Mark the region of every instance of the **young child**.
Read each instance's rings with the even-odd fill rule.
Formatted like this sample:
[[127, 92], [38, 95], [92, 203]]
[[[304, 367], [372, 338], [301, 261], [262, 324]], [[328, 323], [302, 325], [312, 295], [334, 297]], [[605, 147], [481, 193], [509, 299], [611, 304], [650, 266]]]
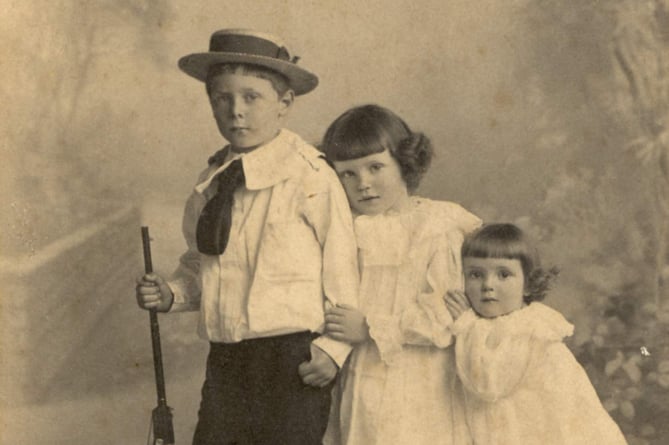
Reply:
[[543, 299], [551, 279], [557, 272], [541, 269], [535, 252], [521, 230], [512, 224], [490, 224], [467, 237], [462, 247], [462, 256], [466, 297], [460, 292], [451, 292], [445, 300], [456, 321], [454, 327], [457, 374], [464, 388], [466, 418], [474, 443], [478, 445], [507, 444], [602, 444], [613, 445], [626, 443], [622, 433], [602, 406], [586, 374], [563, 342], [563, 338], [572, 334], [574, 328], [559, 313], [537, 301]]
[[[374, 105], [366, 105], [349, 110], [333, 122], [326, 133], [322, 147], [338, 174], [354, 213], [354, 223], [361, 271], [360, 310], [341, 304], [326, 312], [326, 332], [332, 337], [355, 345], [337, 392], [325, 443], [353, 445], [417, 445], [460, 444], [455, 427], [465, 423], [451, 418], [457, 414], [451, 408], [451, 386], [455, 375], [451, 352], [450, 316], [442, 299], [447, 290], [462, 283], [459, 250], [465, 234], [479, 226], [479, 219], [455, 203], [434, 201], [412, 195], [429, 166], [432, 156], [432, 147], [427, 136], [412, 131], [402, 119], [387, 109]], [[453, 379], [443, 377], [450, 373]]]
[[350, 210], [340, 182], [319, 151], [282, 126], [283, 119], [293, 104], [294, 96], [307, 93], [317, 87], [317, 77], [297, 65], [284, 45], [273, 36], [246, 30], [219, 30], [211, 36], [209, 52], [188, 55], [179, 60], [179, 67], [189, 75], [204, 82], [217, 126], [229, 145], [211, 157], [184, 209], [183, 232], [188, 248], [169, 282], [154, 273], [138, 279], [137, 300], [142, 308], [163, 311], [200, 310], [199, 334], [211, 344], [193, 444], [320, 444], [327, 424], [332, 382], [351, 349], [348, 343], [319, 335], [323, 328], [325, 304], [356, 304], [359, 280], [356, 249]]

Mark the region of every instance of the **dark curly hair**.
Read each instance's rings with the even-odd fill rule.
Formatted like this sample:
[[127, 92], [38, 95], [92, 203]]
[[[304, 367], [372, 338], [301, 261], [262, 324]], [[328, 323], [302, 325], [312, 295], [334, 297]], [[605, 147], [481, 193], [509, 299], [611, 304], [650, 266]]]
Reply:
[[427, 136], [419, 132], [413, 132], [403, 120], [389, 109], [373, 104], [369, 104], [350, 109], [337, 118], [329, 127], [326, 132], [320, 147], [329, 161], [344, 161], [363, 157], [388, 150], [391, 155], [399, 164], [402, 176], [409, 192], [415, 191], [431, 163], [433, 155], [432, 143]]
[[547, 270], [540, 267], [539, 256], [526, 234], [518, 227], [509, 223], [486, 224], [467, 236], [461, 248], [461, 257], [490, 258], [499, 258], [516, 259], [520, 261], [523, 271], [525, 282], [524, 301], [528, 304], [534, 301], [540, 301], [544, 299], [552, 281], [557, 277], [559, 271], [555, 266]]

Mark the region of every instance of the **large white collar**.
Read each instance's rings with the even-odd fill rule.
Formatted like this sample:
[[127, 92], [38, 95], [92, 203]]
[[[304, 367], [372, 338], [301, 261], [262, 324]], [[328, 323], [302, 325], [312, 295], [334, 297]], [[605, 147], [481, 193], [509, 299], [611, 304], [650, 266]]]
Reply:
[[308, 165], [315, 169], [320, 168], [316, 160], [323, 155], [312, 146], [306, 143], [300, 136], [283, 128], [276, 137], [267, 143], [248, 153], [238, 154], [231, 152], [229, 146], [225, 148], [224, 163], [217, 168], [213, 168], [204, 181], [195, 186], [195, 190], [201, 194], [209, 186], [215, 176], [227, 168], [233, 160], [241, 158], [245, 177], [245, 187], [250, 190], [258, 190], [271, 187], [291, 177], [298, 176], [302, 170]]

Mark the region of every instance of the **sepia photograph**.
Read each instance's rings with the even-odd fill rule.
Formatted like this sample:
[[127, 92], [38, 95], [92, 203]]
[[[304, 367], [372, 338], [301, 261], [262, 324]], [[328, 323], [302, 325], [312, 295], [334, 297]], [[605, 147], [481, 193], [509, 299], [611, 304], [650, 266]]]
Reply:
[[49, 2], [2, 0], [0, 76], [0, 370], [0, 445], [65, 444], [423, 445], [590, 444], [662, 445], [669, 442], [669, 0], [336, 0], [54, 0]]

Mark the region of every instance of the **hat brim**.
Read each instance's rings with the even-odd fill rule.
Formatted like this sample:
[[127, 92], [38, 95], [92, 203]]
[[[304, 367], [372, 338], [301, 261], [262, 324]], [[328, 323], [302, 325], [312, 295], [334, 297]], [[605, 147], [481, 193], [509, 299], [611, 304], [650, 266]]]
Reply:
[[209, 69], [214, 65], [224, 63], [241, 63], [259, 65], [273, 70], [282, 74], [288, 79], [291, 89], [298, 95], [306, 94], [316, 88], [318, 84], [318, 77], [293, 63], [273, 58], [239, 53], [223, 52], [209, 52], [205, 53], [196, 53], [185, 56], [178, 60], [178, 67], [187, 74], [201, 81], [205, 82]]

